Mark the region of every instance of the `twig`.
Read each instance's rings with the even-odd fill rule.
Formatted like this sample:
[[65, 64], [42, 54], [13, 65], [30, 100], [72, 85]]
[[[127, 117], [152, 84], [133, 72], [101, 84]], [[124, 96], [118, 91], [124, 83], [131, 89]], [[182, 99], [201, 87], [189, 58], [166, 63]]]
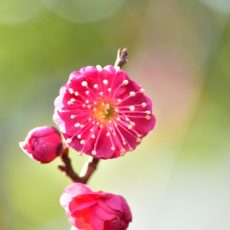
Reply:
[[117, 55], [116, 61], [114, 65], [115, 66], [119, 66], [120, 68], [128, 62], [128, 52], [127, 48], [122, 48], [124, 49], [119, 49]]
[[65, 173], [67, 177], [69, 177], [72, 181], [76, 182], [80, 182], [81, 179], [80, 178], [76, 172], [74, 170], [72, 166], [71, 160], [68, 155], [69, 150], [67, 149], [69, 148], [65, 148], [63, 151], [62, 156], [61, 154], [61, 159], [63, 163], [63, 165], [58, 165], [58, 168], [60, 171]]
[[70, 178], [72, 181], [86, 184], [89, 180], [92, 175], [96, 169], [99, 162], [99, 159], [94, 158], [90, 157], [90, 158], [86, 164], [84, 166], [81, 172], [81, 173], [80, 177], [74, 170], [70, 159], [68, 153], [68, 148], [65, 148], [62, 153], [61, 158], [63, 164], [62, 165], [58, 165], [58, 169], [62, 172], [64, 172], [66, 176]]
[[99, 164], [99, 159], [98, 159], [91, 157], [90, 157], [87, 163], [84, 165], [80, 174], [81, 182], [86, 184], [90, 178], [97, 168], [98, 162]]

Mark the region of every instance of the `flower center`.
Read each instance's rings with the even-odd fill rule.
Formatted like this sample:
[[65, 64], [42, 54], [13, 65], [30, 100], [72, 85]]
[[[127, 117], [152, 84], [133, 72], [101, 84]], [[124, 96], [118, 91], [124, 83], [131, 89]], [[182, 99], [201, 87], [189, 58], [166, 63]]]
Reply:
[[115, 113], [115, 111], [113, 105], [111, 105], [111, 103], [103, 101], [98, 101], [95, 106], [93, 112], [94, 110], [94, 115], [96, 118], [97, 119], [101, 121], [101, 122], [105, 122], [110, 120], [114, 117]]

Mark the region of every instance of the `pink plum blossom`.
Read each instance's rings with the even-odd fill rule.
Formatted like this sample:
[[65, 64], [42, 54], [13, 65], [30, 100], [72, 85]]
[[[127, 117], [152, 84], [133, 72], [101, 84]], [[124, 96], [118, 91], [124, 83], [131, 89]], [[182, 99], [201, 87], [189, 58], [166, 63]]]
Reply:
[[27, 136], [24, 142], [20, 142], [19, 144], [22, 150], [35, 160], [41, 163], [48, 163], [52, 161], [58, 156], [61, 154], [63, 146], [61, 136], [59, 132], [56, 128], [49, 126], [44, 126], [42, 127], [38, 127], [30, 131]]
[[109, 65], [103, 68], [99, 66], [96, 67], [88, 66], [77, 71], [71, 73], [68, 81], [60, 90], [60, 94], [55, 101], [55, 110], [53, 119], [60, 129], [64, 136], [68, 145], [74, 149], [82, 153], [93, 156], [97, 158], [105, 159], [118, 157], [136, 148], [140, 143], [142, 139], [148, 132], [154, 128], [155, 122], [155, 118], [152, 112], [152, 101], [146, 96], [142, 87], [134, 81], [130, 79], [126, 72], [117, 67]]
[[60, 199], [61, 206], [65, 209], [67, 216], [74, 229], [83, 230], [124, 230], [128, 228], [129, 223], [132, 219], [131, 211], [125, 199], [121, 196], [103, 192], [93, 192], [90, 188], [83, 184], [79, 183], [74, 183], [67, 187], [62, 195]]

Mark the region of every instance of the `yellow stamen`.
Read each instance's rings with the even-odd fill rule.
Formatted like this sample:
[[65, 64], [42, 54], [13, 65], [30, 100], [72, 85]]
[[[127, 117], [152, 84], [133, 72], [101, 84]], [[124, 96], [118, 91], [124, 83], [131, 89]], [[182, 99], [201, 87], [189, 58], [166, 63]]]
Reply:
[[105, 122], [107, 122], [113, 118], [115, 114], [115, 110], [113, 105], [111, 103], [102, 101], [100, 101], [96, 103], [96, 105], [93, 110], [93, 114], [97, 120], [99, 120], [104, 123]]

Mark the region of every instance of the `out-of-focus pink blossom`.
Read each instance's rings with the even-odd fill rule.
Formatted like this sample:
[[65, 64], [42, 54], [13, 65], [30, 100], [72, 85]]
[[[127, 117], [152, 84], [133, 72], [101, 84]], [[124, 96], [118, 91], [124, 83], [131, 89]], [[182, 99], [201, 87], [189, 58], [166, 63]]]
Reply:
[[155, 118], [152, 112], [152, 102], [144, 93], [143, 88], [128, 77], [127, 73], [110, 65], [103, 68], [99, 66], [95, 67], [89, 66], [71, 73], [68, 82], [60, 90], [60, 94], [55, 101], [55, 106], [54, 121], [59, 127], [65, 138], [68, 145], [78, 151], [99, 158], [105, 159], [118, 157], [129, 151], [133, 150], [140, 143], [142, 138], [155, 126]]
[[48, 163], [52, 161], [58, 156], [61, 154], [63, 146], [61, 136], [59, 132], [56, 128], [49, 126], [45, 126], [41, 127], [38, 127], [30, 131], [27, 136], [24, 142], [20, 142], [19, 144], [22, 150], [35, 160], [40, 162], [41, 163]]
[[62, 206], [65, 210], [68, 218], [71, 224], [79, 230], [124, 230], [128, 228], [128, 226], [132, 219], [131, 211], [125, 199], [121, 196], [103, 192], [93, 192], [90, 188], [83, 184], [79, 183], [74, 183], [67, 187], [61, 197], [60, 202]]

